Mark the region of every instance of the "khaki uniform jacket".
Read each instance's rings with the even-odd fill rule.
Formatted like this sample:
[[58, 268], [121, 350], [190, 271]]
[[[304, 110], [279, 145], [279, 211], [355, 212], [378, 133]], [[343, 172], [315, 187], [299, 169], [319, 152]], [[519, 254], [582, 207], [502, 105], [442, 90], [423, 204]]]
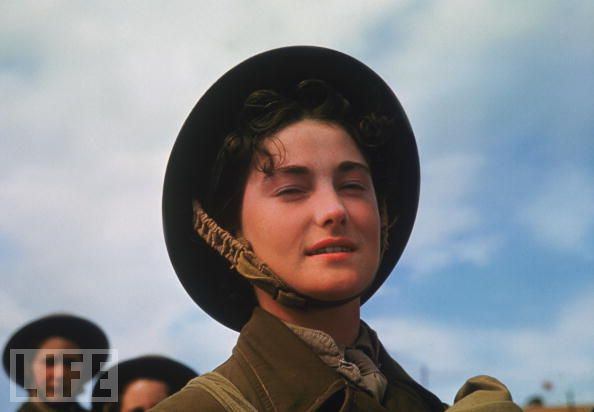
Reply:
[[[343, 377], [329, 367], [300, 339], [280, 321], [257, 307], [250, 320], [242, 330], [232, 356], [215, 370], [233, 383], [257, 411], [363, 411], [367, 412], [382, 411], [392, 411], [425, 412], [442, 411], [446, 408], [437, 397], [419, 385], [381, 348], [379, 368], [389, 381], [382, 405], [366, 392], [348, 384]], [[225, 410], [209, 393], [191, 383], [152, 409], [153, 412], [176, 411], [221, 411]]]
[[[417, 383], [381, 347], [378, 367], [388, 380], [388, 386], [381, 404], [364, 391], [347, 383], [335, 370], [328, 366], [299, 338], [280, 321], [260, 308], [256, 308], [250, 320], [242, 330], [232, 356], [215, 371], [233, 383], [257, 411], [293, 412], [304, 411], [377, 412], [382, 411], [427, 412], [444, 411], [447, 407], [437, 397]], [[447, 412], [521, 412], [520, 408], [511, 401], [511, 397], [506, 387], [495, 379], [484, 376], [478, 376], [467, 381], [457, 394], [454, 405]], [[150, 412], [176, 412], [193, 411], [222, 412], [226, 409], [201, 386], [192, 383], [201, 378], [196, 378], [180, 391], [155, 406]]]

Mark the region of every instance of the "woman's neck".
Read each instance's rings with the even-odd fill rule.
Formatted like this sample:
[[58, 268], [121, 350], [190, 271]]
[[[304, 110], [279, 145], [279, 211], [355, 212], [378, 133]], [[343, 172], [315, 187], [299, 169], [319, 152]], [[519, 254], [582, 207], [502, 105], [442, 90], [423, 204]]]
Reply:
[[339, 306], [327, 308], [316, 308], [303, 310], [291, 308], [281, 305], [265, 292], [255, 288], [258, 301], [261, 308], [283, 321], [303, 327], [320, 330], [330, 335], [339, 346], [349, 346], [355, 341], [359, 333], [360, 321], [360, 299], [358, 298]]

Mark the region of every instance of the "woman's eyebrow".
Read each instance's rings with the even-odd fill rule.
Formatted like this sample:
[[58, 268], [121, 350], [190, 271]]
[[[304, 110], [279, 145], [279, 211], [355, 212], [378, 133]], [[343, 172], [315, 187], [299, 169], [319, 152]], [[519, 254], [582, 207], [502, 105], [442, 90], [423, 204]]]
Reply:
[[[288, 165], [275, 168], [270, 172], [266, 174], [265, 179], [270, 179], [274, 177], [279, 175], [300, 176], [306, 176], [312, 173], [308, 167], [299, 165]], [[358, 170], [365, 172], [367, 174], [371, 175], [369, 167], [363, 163], [355, 161], [344, 161], [339, 164], [338, 169], [338, 173], [345, 173]]]
[[285, 166], [279, 167], [273, 169], [270, 173], [266, 175], [266, 178], [271, 178], [277, 174], [288, 175], [304, 176], [310, 174], [310, 169], [304, 166], [294, 165], [289, 165]]
[[345, 162], [341, 162], [338, 168], [338, 171], [343, 173], [345, 172], [349, 172], [355, 170], [359, 170], [363, 171], [368, 174], [371, 175], [370, 168], [366, 165], [362, 163], [354, 161], [343, 161]]

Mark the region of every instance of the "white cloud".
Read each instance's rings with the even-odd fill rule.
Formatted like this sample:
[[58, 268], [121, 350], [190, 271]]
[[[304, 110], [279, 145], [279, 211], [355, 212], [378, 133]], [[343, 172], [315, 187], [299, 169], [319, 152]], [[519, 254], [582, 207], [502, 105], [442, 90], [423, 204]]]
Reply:
[[590, 401], [594, 395], [591, 384], [594, 380], [594, 353], [591, 346], [594, 341], [594, 330], [589, 326], [594, 324], [594, 289], [587, 289], [565, 305], [559, 313], [543, 314], [547, 319], [544, 326], [518, 329], [493, 328], [488, 326], [470, 327], [447, 325], [416, 318], [394, 317], [379, 317], [371, 319], [367, 322], [377, 331], [381, 340], [397, 361], [401, 362], [415, 378], [419, 379], [421, 366], [429, 369], [429, 387], [446, 402], [452, 402], [454, 396], [465, 380], [475, 375], [484, 374], [495, 376], [509, 387], [516, 401], [523, 402], [530, 396], [539, 392], [543, 381], [552, 380], [557, 390], [547, 395], [551, 403], [564, 401], [565, 391], [572, 389], [580, 402]]
[[518, 216], [519, 221], [530, 230], [535, 240], [547, 246], [564, 252], [577, 253], [589, 258], [593, 257], [589, 246], [594, 238], [594, 178], [585, 171], [572, 168], [566, 169], [547, 170], [542, 182], [535, 182], [533, 192], [520, 210]]
[[114, 348], [118, 349], [118, 356], [120, 361], [128, 358], [151, 353], [162, 354], [184, 362], [201, 373], [211, 370], [226, 360], [230, 355], [237, 338], [237, 333], [221, 325], [190, 304], [176, 305], [172, 302], [163, 302], [158, 305], [159, 311], [147, 318], [144, 313], [138, 313], [136, 323], [131, 322], [131, 317], [115, 322], [111, 320], [111, 326], [110, 330]]
[[0, 291], [0, 313], [2, 313], [2, 317], [0, 317], [0, 332], [3, 336], [6, 335], [7, 337], [12, 334], [16, 325], [21, 325], [28, 321], [27, 313], [22, 308], [17, 299], [10, 293], [4, 289]]
[[[399, 48], [385, 49], [380, 55], [380, 69], [404, 99], [406, 108], [415, 115], [412, 126], [419, 127], [418, 121], [433, 123], [435, 128], [430, 135], [421, 133], [422, 140], [432, 136], [431, 145], [438, 145], [440, 149], [460, 139], [476, 139], [476, 134], [454, 133], [444, 136], [443, 132], [467, 130], [476, 126], [482, 119], [468, 116], [470, 107], [475, 114], [478, 108], [490, 103], [483, 98], [492, 83], [499, 85], [503, 79], [485, 79], [485, 70], [492, 71], [483, 65], [491, 60], [484, 57], [493, 57], [513, 50], [509, 45], [544, 27], [548, 19], [555, 14], [554, 7], [542, 7], [532, 2], [514, 3], [513, 10], [496, 2], [476, 2], [464, 0], [444, 2], [428, 2], [409, 7], [406, 13], [386, 13], [398, 20], [398, 24], [391, 25], [387, 30], [385, 41], [392, 40], [398, 42]], [[447, 131], [438, 127], [449, 126]]]
[[485, 233], [481, 212], [477, 206], [472, 204], [472, 200], [479, 191], [484, 161], [480, 155], [451, 153], [425, 160], [422, 176], [420, 207], [414, 231], [407, 251], [405, 264], [410, 265], [419, 274], [426, 274], [437, 269], [456, 263], [469, 263], [477, 265], [483, 265], [489, 262], [499, 243], [498, 237], [494, 234]]
[[[457, 263], [486, 264], [491, 262], [500, 245], [511, 240], [504, 237], [503, 228], [513, 222], [503, 221], [501, 232], [494, 229], [485, 204], [477, 205], [476, 200], [488, 199], [494, 195], [492, 188], [480, 183], [488, 181], [487, 171], [499, 170], [498, 183], [503, 187], [515, 186], [508, 181], [522, 174], [522, 167], [533, 168], [529, 159], [523, 164], [501, 162], [502, 156], [497, 151], [508, 148], [508, 158], [518, 158], [514, 151], [547, 146], [555, 161], [589, 151], [592, 110], [585, 95], [592, 94], [592, 76], [579, 73], [589, 68], [593, 59], [589, 40], [592, 27], [588, 22], [594, 11], [591, 5], [581, 8], [566, 7], [560, 4], [545, 6], [532, 2], [519, 2], [512, 7], [493, 2], [460, 1], [430, 2], [406, 6], [386, 13], [381, 30], [376, 30], [377, 41], [397, 44], [394, 48], [375, 49], [370, 53], [373, 64], [394, 88], [409, 115], [418, 140], [421, 155], [422, 197], [415, 230], [403, 262], [419, 273], [425, 273]], [[548, 232], [541, 240], [565, 245], [571, 249], [587, 235], [583, 232], [590, 230], [588, 201], [581, 208], [574, 203], [571, 208], [576, 214], [553, 221], [562, 213], [559, 209], [540, 221], [540, 226], [549, 225]], [[508, 206], [515, 209], [519, 198], [509, 198]], [[554, 184], [566, 185], [561, 176]], [[579, 193], [580, 201], [589, 197]], [[536, 210], [541, 217], [546, 210]]]

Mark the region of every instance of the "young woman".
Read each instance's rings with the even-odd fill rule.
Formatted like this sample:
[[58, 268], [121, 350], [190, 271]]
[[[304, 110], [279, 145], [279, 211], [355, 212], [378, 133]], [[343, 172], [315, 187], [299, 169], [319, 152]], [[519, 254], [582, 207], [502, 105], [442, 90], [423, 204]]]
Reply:
[[[92, 412], [144, 412], [165, 398], [181, 389], [188, 381], [198, 375], [195, 371], [183, 364], [167, 357], [156, 355], [146, 355], [120, 362], [107, 371], [101, 373], [95, 382], [92, 393]], [[102, 381], [117, 374], [117, 401], [113, 402], [104, 401], [99, 399], [110, 396], [110, 391], [102, 388]]]
[[[402, 108], [388, 86], [373, 71], [355, 59], [335, 51], [316, 47], [290, 47], [262, 53], [236, 66], [213, 85], [195, 107], [181, 131], [170, 158], [165, 183], [163, 203], [165, 235], [171, 259], [182, 284], [195, 301], [216, 320], [242, 333], [231, 357], [213, 372], [191, 381], [184, 389], [155, 407], [155, 411], [183, 410], [332, 411], [444, 411], [444, 403], [418, 384], [388, 355], [373, 330], [360, 320], [360, 307], [381, 285], [393, 269], [408, 240], [416, 214], [419, 191], [419, 163], [414, 137]], [[484, 378], [473, 381], [463, 389], [465, 408], [496, 401], [498, 410], [517, 410], [503, 385], [492, 379]], [[477, 396], [479, 387], [491, 397]]]
[[[85, 319], [67, 314], [56, 314], [40, 318], [20, 328], [7, 342], [3, 354], [3, 364], [8, 375], [19, 385], [27, 390], [30, 399], [19, 407], [18, 412], [80, 412], [85, 410], [76, 401], [86, 380], [98, 373], [102, 363], [107, 361], [107, 353], [96, 353], [93, 357], [92, 364], [85, 362], [92, 370], [74, 370], [72, 364], [83, 361], [82, 352], [76, 353], [80, 350], [95, 349], [106, 351], [109, 347], [107, 337], [97, 325]], [[12, 349], [22, 354], [22, 350], [34, 350], [34, 356], [30, 359], [26, 356], [13, 356], [13, 370], [11, 370], [11, 353]]]

